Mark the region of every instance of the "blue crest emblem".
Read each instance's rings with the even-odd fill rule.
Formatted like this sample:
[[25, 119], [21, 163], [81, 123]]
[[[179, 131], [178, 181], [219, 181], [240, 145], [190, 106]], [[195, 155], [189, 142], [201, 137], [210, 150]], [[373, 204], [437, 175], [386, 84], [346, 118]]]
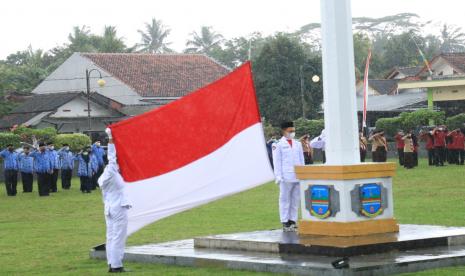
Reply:
[[381, 191], [382, 191], [381, 185], [377, 184], [365, 184], [360, 187], [361, 214], [367, 217], [373, 218], [381, 214], [383, 210], [382, 205]]
[[330, 190], [328, 186], [316, 185], [317, 186], [312, 186], [310, 191], [311, 195], [310, 196], [311, 206], [310, 211], [311, 215], [312, 215], [321, 219], [327, 218], [331, 215], [330, 204]]

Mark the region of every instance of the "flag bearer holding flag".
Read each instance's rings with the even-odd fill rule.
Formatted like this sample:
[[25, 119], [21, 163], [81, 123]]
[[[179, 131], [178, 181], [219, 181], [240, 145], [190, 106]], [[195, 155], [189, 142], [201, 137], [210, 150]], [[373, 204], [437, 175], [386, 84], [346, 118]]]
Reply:
[[106, 236], [107, 236], [106, 245], [107, 262], [109, 266], [109, 272], [125, 272], [122, 261], [124, 256], [124, 249], [126, 240], [128, 220], [127, 211], [131, 206], [124, 193], [125, 183], [120, 173], [116, 158], [116, 150], [112, 139], [111, 130], [107, 127], [106, 132], [109, 138], [108, 149], [108, 164], [98, 180], [98, 183], [102, 191], [104, 206], [104, 211], [107, 229]]
[[300, 202], [300, 193], [299, 180], [296, 178], [294, 166], [304, 165], [304, 160], [303, 149], [301, 143], [294, 139], [295, 135], [295, 130], [293, 122], [286, 122], [281, 125], [283, 136], [277, 143], [273, 145], [273, 158], [274, 170], [276, 181], [280, 188], [279, 205], [280, 215], [280, 219], [283, 226], [283, 231], [296, 231], [297, 228], [296, 223], [298, 216], [298, 210]]

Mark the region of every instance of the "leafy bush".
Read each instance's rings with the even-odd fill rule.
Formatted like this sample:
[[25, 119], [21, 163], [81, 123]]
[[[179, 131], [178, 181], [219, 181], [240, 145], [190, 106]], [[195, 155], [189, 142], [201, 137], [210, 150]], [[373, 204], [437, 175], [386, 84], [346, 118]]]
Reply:
[[381, 118], [376, 121], [376, 129], [380, 130], [384, 130], [387, 136], [394, 136], [397, 132], [398, 130], [402, 128], [402, 119], [399, 117], [395, 117], [393, 118]]
[[56, 129], [51, 127], [40, 129], [34, 129], [23, 126], [20, 126], [13, 130], [13, 133], [18, 135], [22, 138], [21, 139], [23, 142], [32, 143], [32, 136], [36, 137], [38, 141], [46, 142], [53, 141], [53, 140], [57, 134], [57, 133]]
[[415, 129], [422, 126], [426, 126], [430, 124], [430, 121], [432, 121], [436, 124], [443, 124], [445, 119], [445, 112], [439, 112], [427, 109], [422, 109], [412, 112], [404, 112], [399, 115], [402, 121], [402, 129], [406, 130], [411, 129]]
[[429, 125], [430, 121], [434, 121], [435, 124], [443, 124], [445, 120], [445, 112], [439, 112], [427, 109], [422, 109], [412, 112], [402, 112], [398, 117], [388, 118], [381, 118], [377, 120], [376, 125], [376, 129], [383, 129], [388, 136], [394, 136], [399, 129], [405, 130], [416, 129], [420, 127]]
[[461, 113], [463, 114], [460, 114], [447, 118], [446, 122], [446, 126], [447, 124], [449, 130], [453, 130], [459, 128], [464, 128], [465, 126], [465, 113]]
[[20, 136], [12, 133], [7, 132], [3, 132], [1, 133], [0, 134], [0, 149], [2, 150], [7, 147], [5, 146], [8, 144], [13, 144], [15, 148], [20, 147], [20, 143], [21, 141]]
[[294, 122], [296, 130], [296, 136], [299, 137], [308, 134], [312, 137], [318, 136], [324, 128], [324, 121], [323, 119], [319, 120], [310, 120], [302, 118], [300, 118], [295, 121]]
[[56, 135], [54, 139], [54, 143], [56, 148], [61, 148], [64, 144], [68, 144], [70, 147], [71, 151], [77, 152], [86, 146], [88, 146], [92, 143], [90, 137], [84, 134], [77, 133], [75, 134], [62, 134]]

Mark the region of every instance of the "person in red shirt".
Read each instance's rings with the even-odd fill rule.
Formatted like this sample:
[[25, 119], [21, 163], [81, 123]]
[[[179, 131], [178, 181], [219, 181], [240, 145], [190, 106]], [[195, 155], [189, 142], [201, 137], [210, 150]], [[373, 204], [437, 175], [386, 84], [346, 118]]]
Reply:
[[461, 130], [457, 129], [450, 132], [449, 136], [453, 136], [453, 158], [454, 164], [460, 165], [464, 165], [465, 151], [465, 136]]
[[452, 132], [446, 131], [446, 159], [449, 164], [454, 164], [456, 163], [455, 158], [455, 150], [454, 143], [455, 135], [455, 131], [450, 131]]
[[428, 162], [429, 166], [431, 166], [435, 165], [434, 154], [434, 141], [432, 133], [432, 129], [428, 129], [430, 130], [422, 130], [422, 132], [420, 134], [420, 140], [425, 142], [425, 148], [428, 154]]
[[395, 136], [394, 137], [394, 138], [396, 142], [396, 146], [398, 154], [399, 163], [402, 167], [404, 164], [404, 142], [403, 138], [404, 136], [404, 132], [401, 130], [399, 130]]
[[446, 142], [445, 137], [446, 139], [446, 134], [444, 126], [439, 126], [434, 129], [433, 130], [432, 134], [434, 139], [434, 144], [433, 142], [434, 147], [435, 165], [438, 166], [444, 166], [445, 152]]

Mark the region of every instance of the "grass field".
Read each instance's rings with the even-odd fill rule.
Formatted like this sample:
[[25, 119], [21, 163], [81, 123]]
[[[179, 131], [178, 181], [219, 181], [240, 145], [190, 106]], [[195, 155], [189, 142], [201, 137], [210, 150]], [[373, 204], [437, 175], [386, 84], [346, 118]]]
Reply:
[[[99, 191], [89, 194], [81, 194], [78, 189], [78, 182], [75, 178], [70, 191], [61, 191], [47, 198], [39, 198], [36, 184], [32, 194], [19, 194], [15, 197], [5, 197], [4, 185], [0, 185], [0, 275], [23, 275], [30, 274], [53, 275], [101, 275], [106, 273], [106, 262], [88, 259], [89, 248], [105, 241], [104, 230], [103, 205]], [[273, 229], [279, 227], [277, 204], [278, 189], [275, 184], [268, 184], [165, 219], [143, 229], [129, 238], [128, 244], [141, 244], [180, 239], [203, 235], [255, 230]], [[398, 173], [394, 180], [395, 215], [401, 223], [428, 224], [436, 224], [452, 226], [465, 226], [465, 170], [464, 166], [428, 167], [422, 159], [420, 167], [413, 170], [398, 169]], [[126, 263], [135, 275], [277, 275], [273, 274], [233, 271], [216, 268], [208, 268], [204, 269], [145, 264]], [[407, 275], [465, 275], [465, 267], [454, 267]]]

